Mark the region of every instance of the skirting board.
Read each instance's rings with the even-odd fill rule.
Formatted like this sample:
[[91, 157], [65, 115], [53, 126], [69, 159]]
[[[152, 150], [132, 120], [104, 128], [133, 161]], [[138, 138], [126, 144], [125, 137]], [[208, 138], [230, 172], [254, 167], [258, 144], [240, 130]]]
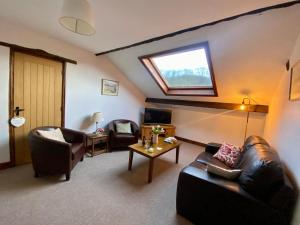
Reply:
[[0, 170], [2, 170], [12, 167], [11, 164], [11, 162], [3, 162], [5, 163], [0, 163]]
[[203, 143], [196, 141], [185, 138], [179, 136], [175, 136], [175, 138], [181, 141], [183, 141], [187, 143], [193, 144], [199, 146], [204, 147], [208, 146], [204, 143]]

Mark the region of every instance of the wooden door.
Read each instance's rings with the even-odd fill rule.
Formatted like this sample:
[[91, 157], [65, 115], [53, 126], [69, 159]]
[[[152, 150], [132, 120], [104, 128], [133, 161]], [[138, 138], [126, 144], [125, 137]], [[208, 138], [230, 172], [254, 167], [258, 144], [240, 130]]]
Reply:
[[63, 86], [62, 63], [17, 52], [15, 52], [13, 58], [13, 77], [12, 100], [13, 110], [17, 107], [25, 110], [20, 112], [20, 116], [23, 116], [26, 120], [25, 124], [21, 127], [17, 128], [13, 128], [12, 136], [13, 134], [15, 165], [19, 165], [31, 162], [30, 154], [27, 137], [30, 130], [40, 126], [62, 126], [62, 108]]

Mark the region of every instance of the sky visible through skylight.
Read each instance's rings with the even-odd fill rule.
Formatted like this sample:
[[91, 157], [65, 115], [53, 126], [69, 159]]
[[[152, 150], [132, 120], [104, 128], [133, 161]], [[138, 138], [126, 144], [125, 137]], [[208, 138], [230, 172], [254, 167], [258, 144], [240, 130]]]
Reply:
[[170, 55], [160, 56], [155, 57], [151, 58], [154, 63], [157, 67], [159, 69], [160, 73], [167, 82], [169, 87], [175, 87], [198, 86], [212, 86], [211, 77], [208, 64], [205, 50], [202, 47], [201, 49], [191, 50], [191, 51], [175, 53]]

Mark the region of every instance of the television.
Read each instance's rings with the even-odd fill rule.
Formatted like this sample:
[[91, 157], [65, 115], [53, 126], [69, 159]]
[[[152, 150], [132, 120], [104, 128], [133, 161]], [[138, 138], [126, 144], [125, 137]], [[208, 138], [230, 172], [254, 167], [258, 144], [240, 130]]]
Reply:
[[145, 108], [144, 121], [145, 124], [171, 124], [172, 111], [171, 110], [154, 108]]

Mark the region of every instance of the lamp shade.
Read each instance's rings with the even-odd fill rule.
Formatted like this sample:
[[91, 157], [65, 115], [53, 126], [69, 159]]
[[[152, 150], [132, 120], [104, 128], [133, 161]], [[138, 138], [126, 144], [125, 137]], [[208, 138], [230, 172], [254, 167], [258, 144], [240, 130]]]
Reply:
[[93, 14], [91, 8], [89, 4], [86, 0], [64, 0], [61, 17], [59, 19], [60, 24], [65, 28], [73, 32], [83, 35], [93, 35], [95, 32], [95, 28], [93, 18]]
[[93, 114], [93, 118], [94, 122], [97, 122], [98, 123], [103, 121], [103, 114], [100, 112], [96, 112]]

